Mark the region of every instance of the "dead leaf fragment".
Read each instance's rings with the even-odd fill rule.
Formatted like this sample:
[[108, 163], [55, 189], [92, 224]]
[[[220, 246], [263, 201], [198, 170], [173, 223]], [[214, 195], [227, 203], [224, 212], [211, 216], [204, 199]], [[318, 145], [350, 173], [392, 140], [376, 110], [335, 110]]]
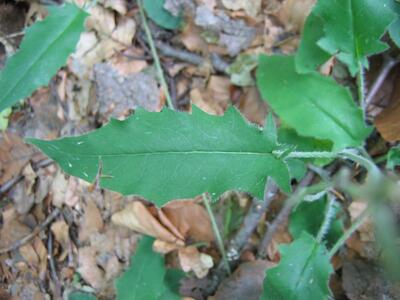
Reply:
[[20, 173], [22, 169], [29, 161], [33, 153], [29, 147], [25, 144], [19, 136], [11, 133], [1, 133], [0, 136], [0, 185], [1, 185]]
[[78, 268], [77, 270], [84, 280], [91, 285], [94, 289], [101, 289], [104, 284], [104, 274], [102, 270], [98, 267], [96, 259], [97, 255], [97, 250], [92, 247], [85, 247], [79, 249], [78, 262]]
[[395, 142], [400, 140], [400, 117], [399, 119], [400, 111], [400, 101], [394, 105], [390, 106], [384, 110], [381, 114], [379, 114], [375, 121], [375, 124], [379, 132], [387, 142]]
[[237, 10], [241, 10], [241, 9], [245, 10], [247, 14], [253, 17], [256, 17], [259, 13], [261, 9], [262, 0], [254, 0], [250, 1], [246, 0], [222, 0], [223, 5], [228, 9], [236, 11]]
[[85, 209], [85, 212], [83, 217], [83, 221], [81, 224], [79, 232], [79, 237], [81, 241], [85, 241], [90, 238], [91, 235], [95, 233], [100, 232], [104, 226], [102, 217], [100, 211], [94, 201], [90, 200], [89, 200]]
[[210, 114], [217, 115], [222, 115], [225, 111], [230, 103], [231, 98], [230, 95], [230, 91], [231, 83], [229, 77], [217, 76], [211, 76], [206, 88], [196, 88], [190, 91], [190, 96], [192, 103], [204, 111]]
[[267, 261], [259, 260], [255, 261], [249, 262], [241, 264], [237, 270], [229, 277], [222, 282], [217, 291], [215, 297], [216, 300], [240, 300], [244, 299], [249, 300], [259, 300], [263, 289], [263, 283], [266, 270], [275, 266], [275, 264]]
[[198, 278], [203, 278], [207, 275], [209, 270], [213, 267], [213, 262], [212, 257], [204, 253], [200, 253], [196, 247], [191, 246], [180, 249], [178, 252], [180, 263], [183, 271], [188, 272], [193, 271]]

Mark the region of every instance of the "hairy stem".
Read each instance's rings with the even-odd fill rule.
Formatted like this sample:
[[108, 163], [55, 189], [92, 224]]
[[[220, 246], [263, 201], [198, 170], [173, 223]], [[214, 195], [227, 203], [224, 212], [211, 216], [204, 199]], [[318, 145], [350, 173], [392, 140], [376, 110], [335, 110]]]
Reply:
[[358, 96], [358, 100], [361, 107], [365, 108], [365, 74], [364, 69], [361, 63], [361, 62], [358, 63], [359, 69], [359, 71], [357, 75], [357, 80]]
[[160, 82], [165, 94], [167, 103], [170, 108], [174, 109], [171, 96], [170, 95], [168, 87], [160, 61], [150, 29], [148, 25], [146, 16], [144, 11], [143, 6], [142, 0], [138, 0], [137, 3], [138, 4], [143, 25], [147, 38], [150, 48], [154, 61], [157, 71]]
[[335, 211], [336, 213], [335, 206], [336, 201], [335, 198], [331, 195], [329, 195], [329, 200], [326, 206], [325, 212], [324, 215], [324, 219], [316, 238], [319, 244], [324, 238], [328, 232], [330, 228], [332, 221], [335, 216]]
[[214, 234], [216, 238], [218, 247], [221, 253], [222, 259], [224, 263], [226, 270], [230, 275], [231, 272], [229, 262], [227, 258], [226, 252], [224, 246], [223, 240], [221, 235], [214, 215], [210, 204], [210, 197], [205, 193], [202, 194], [203, 201], [209, 216]]

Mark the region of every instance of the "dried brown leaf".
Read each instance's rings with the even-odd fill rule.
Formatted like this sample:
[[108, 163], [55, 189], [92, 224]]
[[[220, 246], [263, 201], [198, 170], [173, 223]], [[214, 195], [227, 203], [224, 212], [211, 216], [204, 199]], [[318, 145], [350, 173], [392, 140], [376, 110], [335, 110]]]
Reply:
[[33, 154], [31, 150], [22, 140], [19, 136], [11, 133], [0, 133], [0, 186], [6, 182], [20, 173], [22, 169], [29, 161]]
[[119, 212], [115, 213], [112, 217], [112, 221], [116, 224], [121, 226], [125, 226], [133, 230], [143, 234], [149, 235], [166, 242], [183, 244], [183, 241], [179, 240], [179, 238], [175, 236], [166, 228], [165, 228], [155, 216], [156, 215], [151, 214], [148, 208], [141, 202], [135, 201], [136, 202], [129, 203], [125, 209]]
[[179, 200], [170, 202], [161, 208], [161, 210], [171, 222], [186, 239], [197, 242], [210, 242], [215, 239], [209, 217], [204, 207], [198, 204], [193, 200]]
[[83, 220], [80, 226], [79, 234], [79, 238], [81, 241], [85, 241], [89, 239], [92, 234], [100, 232], [103, 228], [104, 225], [100, 210], [98, 208], [94, 201], [90, 200], [89, 200], [85, 209]]

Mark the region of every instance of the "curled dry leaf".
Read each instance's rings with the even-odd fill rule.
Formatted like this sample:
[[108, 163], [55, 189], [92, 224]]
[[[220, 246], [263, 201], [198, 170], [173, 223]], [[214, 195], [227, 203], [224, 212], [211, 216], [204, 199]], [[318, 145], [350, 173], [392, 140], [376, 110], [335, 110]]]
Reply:
[[163, 225], [159, 221], [142, 202], [137, 201], [129, 203], [125, 209], [117, 213], [112, 216], [112, 221], [116, 224], [121, 226], [125, 226], [131, 229], [140, 233], [145, 234], [170, 243], [175, 243], [183, 245], [183, 241], [175, 236]]
[[112, 216], [112, 220], [115, 224], [127, 227], [140, 233], [152, 236], [164, 242], [176, 244], [180, 246], [184, 245], [185, 241], [202, 242], [210, 242], [214, 240], [214, 237], [210, 221], [207, 213], [203, 207], [192, 200], [178, 200], [170, 202], [160, 209], [152, 205], [147, 207], [141, 201], [136, 201], [128, 204], [126, 208]]
[[153, 206], [146, 207], [143, 203], [138, 201], [130, 203], [125, 209], [117, 213], [112, 216], [112, 221], [116, 224], [124, 226], [141, 233], [157, 238], [153, 245], [153, 250], [160, 253], [165, 254], [177, 250], [182, 268], [185, 272], [193, 271], [200, 278], [206, 276], [209, 270], [213, 265], [212, 259], [209, 255], [199, 252], [197, 248], [192, 246], [185, 246], [185, 242], [210, 242], [214, 240], [214, 236], [209, 218], [207, 213], [203, 207], [192, 200], [179, 200], [170, 202], [160, 209]]

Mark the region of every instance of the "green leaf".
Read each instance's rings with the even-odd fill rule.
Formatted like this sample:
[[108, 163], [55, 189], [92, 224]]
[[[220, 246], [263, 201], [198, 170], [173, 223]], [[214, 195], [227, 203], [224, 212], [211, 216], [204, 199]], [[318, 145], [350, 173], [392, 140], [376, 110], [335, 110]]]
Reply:
[[168, 269], [165, 278], [164, 283], [166, 287], [165, 291], [164, 292], [159, 299], [160, 300], [181, 300], [181, 298], [179, 294], [180, 282], [185, 276], [185, 274], [183, 271], [176, 269]]
[[162, 296], [166, 289], [164, 281], [166, 272], [164, 264], [164, 258], [160, 254], [153, 252], [152, 247], [154, 239], [146, 236], [141, 239], [141, 240], [135, 253], [132, 259], [130, 268], [119, 278], [115, 282], [116, 291], [118, 300], [157, 300]]
[[95, 300], [97, 299], [94, 295], [82, 292], [73, 292], [68, 296], [68, 300]]
[[[319, 140], [311, 137], [307, 137], [301, 136], [293, 129], [281, 124], [281, 126], [278, 131], [278, 138], [280, 143], [290, 145], [296, 145], [296, 151], [303, 151], [307, 152], [316, 151], [332, 151], [332, 142], [328, 140]], [[314, 164], [319, 166], [323, 166], [327, 164], [333, 160], [329, 159], [322, 159], [307, 159], [302, 161], [306, 162], [310, 162]]]
[[[326, 206], [329, 204], [325, 196], [324, 198], [316, 201], [310, 202], [302, 201], [291, 214], [289, 221], [289, 231], [295, 240], [301, 237], [302, 232], [306, 232], [315, 237], [316, 237], [319, 231], [324, 220], [324, 215], [326, 211]], [[328, 241], [328, 246], [333, 245], [340, 237], [343, 231], [343, 222], [339, 219], [335, 219], [331, 224], [328, 232], [326, 236], [326, 240]], [[340, 206], [336, 204], [334, 214], [336, 217], [340, 211]]]
[[362, 111], [355, 104], [348, 89], [340, 86], [331, 78], [326, 77], [316, 72], [305, 74], [300, 74], [296, 72], [294, 56], [269, 56], [261, 55], [257, 75], [257, 82], [262, 96], [286, 124], [295, 129], [300, 135], [333, 141], [333, 150], [338, 150], [347, 147], [360, 146], [371, 130], [364, 123]]
[[232, 83], [238, 86], [253, 86], [254, 82], [253, 77], [251, 73], [256, 68], [258, 63], [258, 59], [257, 55], [240, 54], [231, 65], [227, 68], [227, 73], [230, 74], [230, 78]]
[[400, 166], [400, 146], [396, 146], [398, 147], [393, 147], [393, 148], [389, 150], [388, 154], [386, 167], [389, 169], [394, 169], [395, 167]]
[[397, 46], [400, 48], [400, 4], [399, 2], [395, 0], [391, 0], [391, 6], [392, 10], [396, 15], [396, 20], [391, 24], [389, 28], [389, 32], [390, 36]]
[[305, 162], [301, 160], [297, 159], [287, 159], [285, 160], [289, 169], [289, 172], [292, 178], [296, 179], [298, 181], [302, 180], [305, 175], [306, 175], [307, 171], [307, 167]]
[[296, 56], [296, 68], [299, 73], [307, 73], [314, 70], [321, 65], [327, 61], [331, 56], [330, 54], [317, 45], [317, 41], [321, 39], [324, 35], [323, 24], [323, 20], [318, 16], [312, 12], [306, 20], [300, 44]]
[[8, 60], [6, 65], [0, 74], [0, 111], [10, 106], [16, 102], [28, 96], [37, 88], [46, 85], [59, 68], [64, 65], [68, 57], [74, 50], [84, 26], [83, 25], [87, 14], [75, 5], [67, 3], [59, 7], [49, 7], [49, 15], [44, 21], [38, 22], [26, 30], [25, 36], [17, 53]]
[[317, 243], [315, 239], [307, 233], [303, 232], [299, 239], [297, 239], [288, 246], [280, 246], [281, 256], [281, 260], [277, 267], [267, 270], [264, 282], [264, 288], [261, 300], [318, 300], [327, 299], [330, 293], [328, 285], [329, 277], [333, 270], [324, 246]]
[[176, 17], [169, 12], [164, 7], [165, 0], [144, 0], [144, 9], [150, 19], [160, 26], [167, 29], [172, 29], [170, 30], [177, 29], [181, 25], [182, 21], [182, 17]]
[[159, 205], [164, 205], [168, 200], [193, 197], [204, 192], [209, 192], [215, 197], [230, 189], [236, 189], [249, 192], [261, 198], [263, 194], [266, 178], [270, 175], [285, 192], [290, 191], [289, 174], [285, 163], [271, 155], [276, 146], [270, 143], [259, 128], [248, 123], [235, 108], [231, 107], [222, 117], [208, 115], [194, 106], [192, 114], [165, 109], [159, 113], [136, 110], [135, 114], [125, 121], [112, 120], [109, 124], [94, 132], [85, 135], [50, 141], [44, 141], [33, 139], [28, 140], [57, 162], [68, 174], [93, 182], [102, 163], [100, 186], [125, 194], [139, 194]]
[[278, 143], [278, 138], [277, 127], [273, 116], [272, 113], [269, 113], [265, 122], [264, 135], [269, 142], [274, 145], [277, 145]]
[[12, 109], [10, 108], [8, 108], [0, 112], [0, 131], [3, 131], [7, 129], [9, 120], [8, 119], [8, 118], [12, 112]]
[[368, 56], [381, 52], [388, 48], [387, 44], [380, 41], [380, 39], [394, 19], [395, 15], [390, 8], [390, 0], [338, 0], [334, 1], [330, 0], [319, 0], [313, 10], [313, 14], [319, 16], [322, 20], [325, 33], [323, 38], [318, 41], [318, 45], [324, 50], [333, 55], [336, 54], [337, 58], [348, 66], [352, 76], [359, 72], [360, 66], [368, 67], [367, 55]]

